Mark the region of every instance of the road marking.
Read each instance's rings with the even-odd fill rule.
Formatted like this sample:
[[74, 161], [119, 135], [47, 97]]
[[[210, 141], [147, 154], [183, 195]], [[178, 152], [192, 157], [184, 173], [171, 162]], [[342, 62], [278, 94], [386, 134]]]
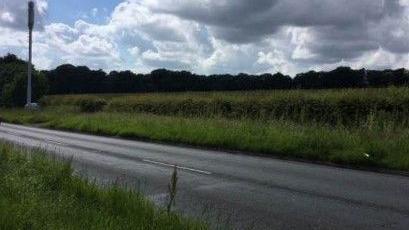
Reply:
[[[183, 170], [198, 173], [208, 175], [212, 175], [212, 172], [202, 170], [186, 167], [180, 166], [176, 166], [177, 168]], [[175, 165], [157, 161], [155, 161], [147, 159], [142, 159], [143, 162], [147, 162], [147, 163], [159, 165], [173, 168]], [[49, 139], [45, 139], [44, 141], [55, 145], [66, 146], [67, 144], [57, 141]], [[11, 135], [23, 138], [32, 138], [25, 135], [22, 135], [20, 134], [2, 130], [1, 131], [10, 135]], [[99, 153], [104, 152], [101, 150], [95, 150], [95, 152]]]
[[[205, 171], [191, 168], [187, 167], [180, 166], [176, 166], [177, 167], [177, 169], [181, 169], [182, 170], [194, 172], [207, 175], [211, 175], [212, 173], [208, 171]], [[176, 167], [174, 165], [166, 163], [150, 160], [146, 159], [142, 159], [142, 161], [153, 164], [165, 166], [170, 167]]]
[[64, 146], [65, 144], [64, 143], [52, 140], [47, 140], [47, 142], [58, 145], [60, 145]]

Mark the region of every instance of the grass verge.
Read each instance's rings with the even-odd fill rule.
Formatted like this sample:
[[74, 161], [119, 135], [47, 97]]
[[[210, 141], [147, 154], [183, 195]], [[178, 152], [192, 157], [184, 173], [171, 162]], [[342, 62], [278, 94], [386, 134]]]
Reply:
[[70, 164], [49, 159], [40, 151], [29, 152], [24, 149], [0, 143], [0, 229], [176, 229], [206, 229], [206, 226], [198, 222], [172, 214], [168, 215], [165, 211], [159, 209], [138, 193], [124, 190], [117, 187], [110, 187], [102, 188], [74, 176]]
[[331, 126], [312, 122], [301, 124], [283, 120], [259, 121], [246, 119], [230, 120], [223, 118], [192, 118], [173, 116], [161, 116], [146, 114], [108, 112], [92, 113], [94, 114], [79, 113], [67, 107], [49, 107], [41, 112], [29, 113], [23, 110], [2, 110], [0, 116], [6, 121], [16, 123], [31, 124], [40, 123], [44, 127], [106, 135], [186, 144], [224, 149], [245, 151], [269, 154], [279, 156], [321, 161], [354, 166], [374, 167], [397, 170], [409, 170], [409, 129], [401, 128], [384, 124], [362, 126], [355, 128], [340, 126]]

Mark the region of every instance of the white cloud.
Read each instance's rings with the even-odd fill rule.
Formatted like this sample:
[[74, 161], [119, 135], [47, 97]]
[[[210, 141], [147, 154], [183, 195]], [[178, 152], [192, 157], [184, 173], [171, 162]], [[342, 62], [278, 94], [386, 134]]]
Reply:
[[15, 47], [15, 46], [19, 47], [23, 47], [27, 46], [27, 40], [28, 42], [27, 35], [27, 34], [23, 32], [14, 30], [10, 28], [0, 27], [0, 35], [1, 33], [0, 39], [0, 43], [2, 47]]
[[133, 47], [129, 49], [128, 48], [129, 53], [133, 56], [135, 57], [139, 57], [140, 55], [140, 49], [137, 47]]
[[[22, 17], [22, 15], [27, 15], [27, 8], [28, 0], [0, 0], [0, 27], [7, 27], [12, 28], [18, 30], [24, 30], [27, 26], [27, 21], [26, 17]], [[47, 0], [34, 0], [35, 6], [35, 13], [37, 16], [36, 18], [38, 19], [44, 16], [48, 8], [48, 4]], [[42, 29], [41, 20], [36, 20], [35, 29]]]
[[97, 16], [99, 11], [98, 8], [93, 8], [91, 11], [91, 15], [94, 17], [96, 17]]
[[10, 24], [14, 22], [15, 20], [13, 15], [9, 12], [3, 12], [2, 14], [1, 12], [0, 20], [6, 23], [10, 23]]
[[[237, 73], [242, 72], [257, 73], [278, 71], [293, 75], [298, 72], [313, 69], [319, 70], [333, 68], [339, 65], [350, 65], [356, 68], [392, 68], [409, 67], [409, 4], [408, 0], [358, 0], [313, 0], [309, 1], [291, 0], [233, 0], [126, 0], [116, 6], [106, 23], [94, 24], [80, 18], [71, 26], [60, 23], [50, 23], [44, 26], [43, 30], [35, 32], [34, 37], [36, 53], [33, 63], [42, 68], [52, 68], [65, 62], [109, 70], [128, 68], [138, 72], [151, 70], [157, 68], [183, 69], [201, 73]], [[26, 13], [19, 5], [27, 0], [0, 0], [0, 35], [1, 53], [12, 51], [24, 56], [27, 37], [23, 31], [26, 26], [25, 20], [16, 19], [16, 15]], [[37, 0], [38, 14], [45, 14], [48, 7], [47, 0]], [[88, 14], [94, 17], [107, 10], [94, 8]]]
[[406, 7], [404, 6], [409, 6], [409, 0], [399, 0], [400, 4], [400, 5]]

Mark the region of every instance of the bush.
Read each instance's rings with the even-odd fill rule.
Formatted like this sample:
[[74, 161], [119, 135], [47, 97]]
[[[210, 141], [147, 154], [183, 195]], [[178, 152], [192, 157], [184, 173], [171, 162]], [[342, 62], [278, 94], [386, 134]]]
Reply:
[[107, 104], [105, 100], [96, 98], [92, 99], [93, 98], [86, 98], [88, 99], [79, 100], [77, 103], [81, 112], [89, 112], [87, 113], [99, 112], [103, 110], [106, 104]]
[[[21, 72], [15, 74], [14, 78], [4, 85], [1, 91], [0, 105], [8, 107], [20, 107], [26, 104], [27, 77], [25, 72]], [[34, 102], [39, 100], [42, 96], [46, 94], [48, 87], [46, 80], [42, 74], [37, 73], [33, 76], [32, 95], [32, 99]]]

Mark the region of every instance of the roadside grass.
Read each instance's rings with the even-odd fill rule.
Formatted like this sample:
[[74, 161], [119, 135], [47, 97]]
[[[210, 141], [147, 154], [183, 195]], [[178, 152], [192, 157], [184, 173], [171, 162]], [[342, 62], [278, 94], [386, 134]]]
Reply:
[[69, 163], [65, 163], [51, 159], [38, 149], [32, 151], [0, 142], [0, 229], [176, 229], [207, 229], [207, 226], [197, 221], [185, 218], [173, 213], [169, 213], [156, 207], [139, 193], [125, 190], [118, 187], [101, 187], [73, 175], [73, 171]]
[[369, 119], [359, 126], [355, 127], [340, 125], [332, 125], [315, 122], [299, 123], [282, 119], [272, 120], [234, 119], [227, 119], [223, 117], [200, 117], [162, 116], [140, 113], [101, 112], [97, 113], [78, 113], [76, 108], [67, 106], [49, 107], [40, 112], [27, 112], [23, 110], [1, 110], [0, 117], [6, 121], [16, 123], [31, 124], [38, 123], [43, 127], [138, 139], [143, 139], [174, 143], [181, 143], [198, 146], [270, 154], [276, 156], [328, 162], [353, 166], [374, 167], [397, 170], [409, 170], [409, 130], [392, 121], [380, 121]]

